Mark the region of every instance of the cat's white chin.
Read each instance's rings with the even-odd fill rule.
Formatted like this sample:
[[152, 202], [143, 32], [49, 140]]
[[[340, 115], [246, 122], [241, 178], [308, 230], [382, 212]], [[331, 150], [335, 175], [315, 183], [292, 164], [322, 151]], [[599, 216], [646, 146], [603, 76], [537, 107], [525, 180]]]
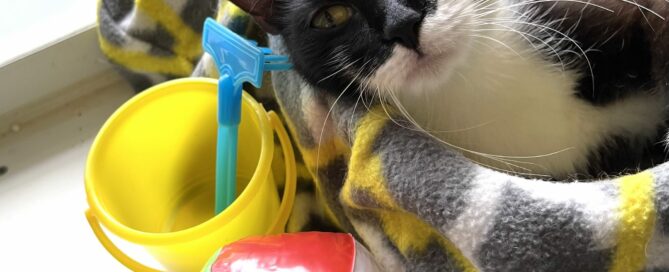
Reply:
[[388, 96], [391, 94], [397, 96], [425, 95], [426, 93], [442, 91], [443, 88], [455, 73], [456, 68], [463, 62], [467, 53], [467, 48], [464, 44], [447, 42], [434, 41], [421, 49], [421, 54], [415, 51], [398, 45], [393, 50], [391, 57], [380, 67], [376, 71], [372, 76], [367, 79], [369, 86], [374, 87], [374, 91], [378, 90], [380, 94]]
[[374, 75], [368, 79], [371, 86], [376, 87], [383, 95], [385, 92], [402, 93], [406, 95], [413, 93], [421, 94], [429, 90], [433, 90], [437, 89], [447, 81], [451, 70], [450, 60], [454, 58], [454, 54], [450, 52], [441, 52], [437, 54], [431, 54], [427, 53], [419, 54], [414, 51], [401, 46], [396, 46], [393, 51], [392, 56], [380, 67], [379, 67]]
[[395, 46], [391, 55], [382, 66], [378, 68], [374, 74], [367, 79], [367, 83], [386, 96], [390, 92], [394, 95], [423, 95], [427, 92], [440, 91], [453, 75], [457, 67], [465, 60], [471, 45], [471, 22], [475, 15], [470, 1], [454, 0], [439, 0], [437, 10], [425, 18], [419, 34], [419, 48], [420, 54], [413, 50], [399, 45]]

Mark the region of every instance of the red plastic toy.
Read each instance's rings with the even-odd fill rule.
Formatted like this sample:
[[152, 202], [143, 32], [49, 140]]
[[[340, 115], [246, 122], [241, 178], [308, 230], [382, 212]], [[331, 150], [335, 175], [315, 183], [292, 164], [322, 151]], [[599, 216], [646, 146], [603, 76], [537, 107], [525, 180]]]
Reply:
[[306, 271], [331, 271], [335, 272], [370, 271], [380, 271], [368, 251], [349, 234], [314, 232], [304, 232], [306, 233], [284, 234], [275, 236], [253, 237], [241, 240], [222, 248], [203, 271], [211, 272], [252, 271]]

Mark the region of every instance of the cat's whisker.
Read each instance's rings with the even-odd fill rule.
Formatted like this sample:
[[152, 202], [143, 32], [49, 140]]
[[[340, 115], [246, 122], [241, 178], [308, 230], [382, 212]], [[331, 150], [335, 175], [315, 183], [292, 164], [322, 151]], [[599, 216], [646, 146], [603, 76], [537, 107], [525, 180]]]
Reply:
[[[503, 159], [499, 158], [495, 155], [479, 152], [464, 148], [447, 142], [439, 138], [435, 135], [426, 130], [423, 126], [421, 126], [401, 104], [397, 98], [392, 91], [388, 90], [386, 92], [392, 100], [395, 107], [402, 115], [413, 127], [408, 127], [403, 125], [392, 117], [385, 107], [383, 108], [387, 115], [390, 120], [397, 125], [403, 128], [422, 133], [435, 140], [443, 144], [461, 151], [472, 154], [478, 155], [484, 157], [503, 163], [507, 164], [508, 162]], [[386, 103], [382, 103], [382, 107], [383, 105]]]
[[595, 88], [595, 81], [594, 70], [592, 66], [591, 62], [584, 49], [580, 46], [578, 42], [574, 40], [565, 33], [548, 26], [529, 22], [521, 21], [513, 21], [510, 23], [515, 23], [527, 25], [537, 27], [544, 29], [549, 30], [556, 34], [561, 36], [572, 43], [581, 53], [579, 55], [585, 59], [591, 77], [592, 91], [594, 96]]
[[491, 45], [488, 43], [486, 43], [482, 41], [476, 40], [471, 41], [473, 42], [480, 45], [484, 46], [491, 50], [495, 50], [498, 48], [495, 48]]
[[374, 102], [374, 98], [373, 95], [368, 97], [371, 97], [368, 105], [365, 99], [365, 98], [369, 96], [362, 96], [361, 100], [362, 100], [363, 105], [367, 110], [367, 111], [371, 113], [372, 111], [370, 105]]
[[[393, 105], [400, 113], [412, 126], [407, 126], [401, 125], [398, 121], [394, 123], [406, 129], [413, 130], [411, 131], [425, 132], [425, 131], [413, 117], [406, 110], [399, 102], [399, 101], [393, 91], [389, 90], [387, 90], [387, 94], [388, 93]], [[389, 114], [389, 118], [391, 118], [391, 115]]]
[[599, 43], [600, 47], [601, 45], [605, 45], [607, 43], [617, 35], [621, 30], [622, 32], [623, 26], [622, 26], [615, 31], [605, 40]]
[[500, 158], [519, 159], [528, 159], [543, 158], [556, 155], [574, 149], [574, 147], [569, 147], [560, 150], [544, 154], [537, 155], [523, 156], [513, 156], [495, 155]]
[[486, 39], [494, 42], [508, 49], [514, 53], [520, 58], [524, 59], [526, 58], [514, 49], [505, 43], [495, 38], [490, 37], [483, 35], [472, 34], [468, 34], [469, 36], [477, 38]]
[[327, 113], [323, 119], [323, 124], [321, 127], [321, 131], [318, 137], [318, 146], [316, 152], [316, 172], [320, 171], [319, 170], [320, 164], [321, 150], [321, 146], [323, 143], [323, 136], [325, 133], [325, 127], [327, 124], [331, 114], [332, 114], [332, 111], [339, 101], [349, 89], [352, 86], [356, 79], [356, 77], [354, 77], [351, 81], [340, 93], [329, 108]]
[[[394, 94], [394, 92], [387, 90], [386, 92], [392, 100], [395, 107], [415, 128], [409, 128], [403, 125], [398, 121], [392, 118], [390, 113], [384, 108], [384, 110], [388, 116], [389, 120], [393, 121], [397, 125], [403, 128], [423, 133], [443, 144], [461, 151], [486, 158], [524, 171], [526, 172], [519, 172], [511, 170], [515, 173], [523, 174], [526, 175], [533, 171], [530, 169], [513, 163], [535, 166], [547, 170], [545, 167], [536, 163], [525, 161], [521, 161], [521, 159], [533, 159], [551, 156], [564, 152], [573, 148], [567, 148], [554, 152], [544, 154], [529, 156], [521, 156], [499, 155], [479, 152], [475, 151], [451, 144], [435, 136], [434, 131], [430, 131], [423, 128], [400, 103], [398, 98]], [[495, 168], [489, 165], [484, 165], [487, 167]], [[547, 177], [549, 175], [542, 175]]]
[[536, 36], [526, 32], [522, 32], [502, 24], [494, 23], [487, 23], [494, 25], [505, 28], [506, 29], [480, 29], [475, 31], [489, 30], [492, 31], [510, 31], [518, 34], [522, 37], [531, 45], [537, 50], [543, 50], [535, 45], [528, 37], [534, 38], [533, 39], [540, 42], [550, 49], [552, 53], [558, 60], [560, 64], [563, 71], [566, 70], [566, 66], [562, 58], [560, 53], [548, 42], [544, 39], [542, 39]]
[[392, 101], [395, 109], [399, 110], [402, 115], [413, 127], [402, 124], [398, 121], [394, 119], [393, 115], [385, 108], [385, 105], [388, 104], [386, 99], [381, 94], [381, 90], [378, 88], [376, 88], [376, 93], [379, 98], [381, 105], [389, 120], [401, 128], [413, 131], [422, 132], [426, 132], [404, 108], [398, 103], [398, 99], [394, 94], [394, 92], [387, 87], [385, 87], [384, 93], [388, 94], [388, 96]]
[[[380, 93], [377, 88], [374, 87], [370, 79], [370, 78], [375, 71], [371, 70], [370, 70], [364, 78], [365, 78], [364, 83], [361, 88], [360, 91], [362, 93], [366, 93], [370, 94], [369, 97], [370, 98], [369, 105], [366, 102], [364, 98], [368, 96], [363, 96], [362, 100], [363, 104], [366, 108], [369, 113], [374, 115], [377, 116], [371, 108], [372, 104], [376, 102], [381, 102], [381, 104], [383, 100]], [[376, 100], [375, 97], [379, 97]]]
[[357, 108], [362, 96], [363, 92], [358, 92], [358, 96], [354, 105], [352, 112], [353, 113], [350, 120], [349, 119], [349, 123], [353, 123], [354, 122], [353, 118], [354, 119]]
[[483, 1], [482, 1], [473, 5], [472, 8], [478, 8], [484, 5], [487, 5], [488, 6], [497, 2], [489, 0], [485, 0]]
[[[544, 24], [538, 24], [529, 22], [527, 21], [515, 19], [504, 20], [506, 19], [491, 19], [486, 22], [489, 23], [496, 23], [500, 25], [509, 24], [518, 24], [525, 25], [538, 28], [542, 31], [549, 31], [563, 38], [559, 41], [568, 41], [576, 47], [581, 53], [575, 55], [584, 57], [590, 73], [592, 80], [591, 80], [593, 92], [594, 90], [595, 83], [594, 80], [594, 72], [592, 68], [591, 62], [587, 55], [588, 50], [584, 50], [580, 45], [565, 33], [555, 29], [555, 28], [548, 26], [560, 20], [548, 22]], [[563, 49], [562, 52], [572, 52], [567, 49]], [[485, 23], [485, 20], [481, 21]]]
[[343, 46], [338, 46], [334, 48], [332, 52], [329, 55], [328, 61], [326, 62], [324, 66], [334, 66], [332, 67], [337, 68], [339, 67], [343, 64], [347, 62], [347, 58], [345, 54], [346, 48], [346, 46], [341, 45]]
[[[399, 100], [392, 91], [386, 89], [386, 92], [399, 112], [413, 127], [407, 127], [400, 122], [393, 118], [387, 108], [385, 108], [385, 103], [381, 104], [389, 120], [401, 128], [422, 133], [442, 144], [460, 151], [466, 153], [488, 159], [507, 166], [507, 169], [500, 168], [486, 163], [479, 162], [477, 163], [489, 168], [508, 173], [536, 177], [549, 178], [551, 175], [533, 173], [532, 169], [518, 165], [521, 164], [534, 166], [546, 170], [546, 167], [533, 162], [523, 161], [519, 159], [529, 159], [550, 156], [569, 150], [569, 148], [551, 153], [533, 156], [520, 156], [498, 155], [489, 153], [485, 153], [476, 151], [452, 144], [439, 138], [430, 131], [423, 128], [400, 103]], [[381, 96], [379, 90], [379, 98]]]
[[370, 59], [362, 65], [361, 69], [358, 73], [342, 91], [332, 104], [329, 109], [323, 121], [323, 126], [322, 124], [321, 130], [318, 141], [317, 153], [316, 158], [316, 172], [320, 171], [319, 170], [320, 162], [320, 154], [323, 137], [328, 120], [334, 108], [338, 102], [343, 96], [350, 88], [355, 82], [364, 69], [364, 67], [373, 59]]
[[[549, 2], [567, 2], [583, 4], [587, 6], [592, 6], [604, 10], [608, 12], [614, 13], [614, 10], [605, 7], [597, 4], [592, 3], [588, 1], [572, 0], [533, 0], [531, 1], [526, 1], [513, 4], [509, 5], [502, 6], [491, 10], [480, 13], [475, 15], [475, 17], [481, 17], [503, 10], [511, 10], [511, 8], [527, 5], [542, 3]], [[622, 1], [628, 1], [624, 0]]]
[[[375, 88], [376, 95], [379, 99], [378, 100], [381, 107], [384, 111], [386, 115], [387, 118], [392, 122], [401, 128], [413, 131], [419, 131], [418, 129], [404, 125], [397, 121], [386, 107], [387, 103], [387, 98], [381, 94], [381, 89], [377, 88]], [[390, 90], [386, 87], [384, 91], [387, 94], [392, 97], [392, 91]]]
[[326, 80], [336, 75], [349, 68], [355, 64], [362, 59], [357, 59], [357, 60], [350, 63], [342, 67], [338, 70], [327, 76], [319, 80], [318, 83], [320, 83], [325, 80]]
[[[491, 10], [494, 8], [490, 8], [498, 4], [500, 3], [497, 1], [489, 1], [491, 2], [484, 6], [479, 4], [472, 6], [472, 10], [475, 11], [487, 10]], [[468, 16], [464, 14], [463, 14], [463, 16]], [[495, 7], [498, 8], [500, 7]], [[487, 2], [486, 0], [485, 2]]]
[[[365, 95], [368, 91], [369, 86], [370, 82], [369, 77], [375, 72], [371, 69], [362, 77], [366, 79], [362, 82], [364, 82], [360, 89], [358, 93], [358, 97], [355, 104], [353, 111], [355, 114], [357, 107], [358, 103], [362, 100], [362, 102], [368, 113], [371, 112], [370, 108], [366, 104], [364, 98]], [[354, 122], [353, 121], [354, 116], [351, 116], [350, 124]]]
[[471, 81], [463, 74], [461, 73], [463, 72], [458, 71], [454, 71], [456, 75], [460, 77], [467, 85], [471, 86]]
[[657, 17], [662, 20], [665, 21], [665, 18], [655, 11], [647, 7], [640, 4], [635, 0], [620, 0], [626, 3], [631, 4], [637, 7], [652, 29], [652, 27], [648, 21], [648, 19], [645, 15], [643, 11], [644, 10], [649, 12]]
[[[634, 0], [633, 1], [633, 5], [636, 5], [639, 11], [644, 19], [648, 25], [650, 27], [651, 31], [655, 32], [655, 30], [648, 18], [644, 12], [642, 8], [642, 5], [639, 4]], [[649, 11], [657, 16], [662, 20], [664, 21], [665, 19], [658, 14], [654, 13], [654, 11], [650, 10]], [[629, 1], [624, 0], [622, 1], [628, 3], [632, 4]]]

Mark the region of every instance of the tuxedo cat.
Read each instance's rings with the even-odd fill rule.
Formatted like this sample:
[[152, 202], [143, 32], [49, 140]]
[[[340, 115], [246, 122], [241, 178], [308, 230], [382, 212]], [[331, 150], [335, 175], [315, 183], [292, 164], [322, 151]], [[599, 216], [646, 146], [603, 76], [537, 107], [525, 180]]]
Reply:
[[263, 6], [263, 13], [254, 13], [259, 22], [270, 32], [282, 36], [298, 73], [315, 88], [351, 99], [381, 99], [403, 114], [420, 129], [483, 165], [524, 175], [548, 176], [557, 179], [579, 176], [596, 177], [637, 171], [665, 161], [669, 73], [669, 3], [664, 0], [287, 0], [259, 1], [248, 1], [247, 10]]

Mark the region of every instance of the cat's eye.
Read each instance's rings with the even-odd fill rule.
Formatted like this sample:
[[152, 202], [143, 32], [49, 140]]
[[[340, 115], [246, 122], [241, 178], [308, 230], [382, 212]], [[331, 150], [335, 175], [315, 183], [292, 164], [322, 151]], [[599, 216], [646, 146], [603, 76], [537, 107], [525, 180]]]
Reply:
[[349, 6], [338, 4], [325, 7], [317, 11], [312, 18], [311, 26], [318, 29], [328, 29], [337, 27], [342, 25], [349, 21], [353, 14], [353, 9]]

